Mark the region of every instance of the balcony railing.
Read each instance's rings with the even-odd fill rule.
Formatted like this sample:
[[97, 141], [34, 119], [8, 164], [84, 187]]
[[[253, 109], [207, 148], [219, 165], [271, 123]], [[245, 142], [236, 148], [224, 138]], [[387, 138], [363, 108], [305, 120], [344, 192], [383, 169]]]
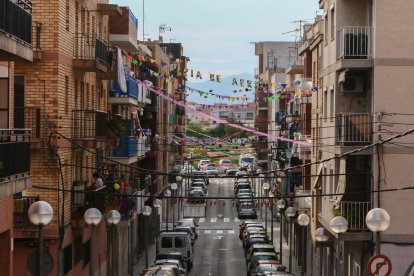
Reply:
[[6, 177], [19, 174], [25, 173], [30, 171], [30, 130], [26, 129], [0, 129], [0, 179]]
[[74, 55], [74, 59], [92, 60], [96, 59], [106, 64], [108, 61], [109, 49], [107, 44], [102, 39], [98, 37], [94, 37], [79, 33], [75, 34]]
[[37, 107], [15, 107], [14, 110], [14, 126], [17, 127], [21, 128], [30, 129], [31, 131], [31, 140], [35, 139], [39, 139], [41, 136], [41, 131], [43, 128], [42, 126], [41, 109]]
[[338, 143], [343, 146], [363, 144], [372, 142], [372, 130], [373, 126], [372, 117], [370, 114], [362, 113], [341, 113], [337, 115]]
[[73, 188], [72, 207], [72, 213], [77, 213], [83, 215], [86, 209], [91, 208], [96, 208], [103, 212], [108, 208], [110, 204], [117, 206], [118, 198], [113, 195], [115, 191], [112, 185], [108, 186], [104, 186], [96, 189], [88, 187], [81, 181], [75, 181]]
[[115, 146], [112, 152], [112, 157], [123, 157], [127, 158], [132, 157], [137, 155], [138, 151], [138, 144], [136, 138], [133, 136], [126, 136], [128, 137], [123, 137], [120, 142], [119, 145]]
[[372, 27], [364, 26], [347, 26], [341, 28], [338, 32], [338, 59], [367, 59], [372, 57]]
[[129, 97], [133, 98], [137, 100], [138, 98], [138, 85], [134, 79], [133, 77], [127, 76], [127, 91], [126, 93], [121, 90], [119, 84], [119, 82], [115, 80], [113, 81], [112, 82], [112, 91], [110, 92], [110, 96], [113, 97]]
[[15, 195], [13, 201], [13, 218], [14, 228], [19, 230], [23, 230], [29, 228], [33, 228], [36, 226], [32, 224], [31, 224], [28, 217], [28, 210], [31, 205], [35, 202], [39, 200], [39, 196], [27, 196]]
[[311, 197], [307, 197], [309, 194], [309, 196], [311, 195], [311, 191], [309, 190], [295, 189], [295, 194], [296, 198], [295, 201], [299, 209], [310, 209], [311, 207]]
[[108, 114], [102, 111], [92, 110], [72, 110], [72, 116], [73, 138], [82, 139], [106, 139], [108, 131], [107, 122]]
[[0, 0], [0, 32], [2, 32], [12, 36], [23, 43], [28, 45], [32, 45], [32, 15], [12, 1], [8, 0]]
[[371, 202], [360, 202], [342, 201], [340, 204], [340, 211], [342, 216], [347, 219], [348, 223], [348, 228], [351, 232], [353, 230], [355, 231], [368, 230], [365, 219], [367, 214], [371, 209]]

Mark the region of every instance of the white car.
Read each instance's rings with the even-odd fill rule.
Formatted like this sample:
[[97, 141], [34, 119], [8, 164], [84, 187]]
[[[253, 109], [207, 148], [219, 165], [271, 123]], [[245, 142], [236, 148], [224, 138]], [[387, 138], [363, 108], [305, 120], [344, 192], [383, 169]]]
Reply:
[[238, 170], [236, 173], [236, 176], [243, 176], [247, 175], [247, 172], [242, 170]]
[[206, 167], [207, 166], [211, 164], [210, 160], [208, 159], [203, 159], [199, 161], [198, 165], [198, 169], [200, 170], [204, 170]]
[[218, 169], [219, 173], [225, 173], [226, 169], [227, 169], [231, 168], [232, 164], [230, 160], [226, 159], [221, 159], [218, 164]]
[[215, 166], [208, 165], [208, 167], [207, 165], [205, 171], [207, 175], [213, 175], [218, 176], [219, 172], [217, 167]]

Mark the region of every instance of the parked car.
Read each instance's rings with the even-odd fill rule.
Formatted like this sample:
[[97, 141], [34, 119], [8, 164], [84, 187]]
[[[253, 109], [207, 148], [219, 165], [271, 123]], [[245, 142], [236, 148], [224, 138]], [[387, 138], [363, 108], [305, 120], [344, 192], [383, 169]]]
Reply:
[[259, 252], [273, 252], [277, 254], [275, 249], [273, 245], [269, 244], [253, 244], [248, 250], [246, 256], [246, 264], [247, 264], [249, 259], [250, 259], [252, 253]]
[[203, 183], [205, 182], [193, 182], [190, 187], [191, 191], [193, 188], [194, 187], [201, 187], [206, 194], [207, 192], [207, 188], [205, 184]]
[[173, 268], [175, 267], [170, 266], [166, 266], [160, 265], [162, 266], [156, 265], [158, 266], [153, 266], [145, 269], [142, 274], [144, 276], [177, 276], [180, 274], [177, 274], [176, 269]]
[[229, 168], [225, 170], [225, 174], [228, 176], [237, 175], [235, 174], [239, 171], [238, 168]]
[[156, 259], [154, 263], [154, 266], [166, 266], [175, 267], [178, 274], [179, 275], [187, 275], [187, 271], [185, 267], [181, 264], [179, 260], [169, 259]]
[[191, 227], [192, 231], [194, 232], [195, 238], [196, 240], [198, 237], [198, 229], [197, 231], [198, 223], [192, 218], [183, 218], [178, 221], [176, 226], [179, 227]]
[[254, 244], [259, 244], [257, 243], [264, 244], [269, 244], [269, 239], [267, 237], [259, 236], [252, 236], [248, 238], [243, 245], [245, 252], [246, 253], [248, 249], [249, 248]]
[[286, 267], [281, 265], [276, 261], [258, 261], [255, 269], [251, 270], [250, 273], [251, 276], [257, 276], [274, 275], [278, 276], [285, 275], [293, 275], [286, 272]]
[[245, 183], [242, 183], [238, 184], [236, 187], [235, 185], [234, 192], [236, 195], [240, 189], [247, 189], [252, 190], [252, 188], [250, 184]]
[[218, 176], [219, 172], [217, 167], [214, 165], [208, 165], [207, 167], [206, 165], [205, 171], [207, 175], [213, 175]]
[[252, 226], [259, 226], [263, 227], [263, 225], [259, 222], [256, 220], [247, 220], [245, 221], [241, 224], [239, 226], [239, 238], [242, 239], [242, 236], [244, 231], [247, 227], [251, 225]]
[[187, 263], [186, 263], [183, 255], [182, 252], [176, 252], [172, 251], [167, 253], [159, 254], [156, 256], [156, 260], [160, 260], [159, 259], [163, 260], [167, 259], [176, 260], [180, 262], [182, 266], [183, 267], [187, 269]]
[[228, 169], [231, 168], [232, 164], [230, 160], [226, 159], [221, 159], [218, 164], [218, 169], [219, 173], [225, 173], [227, 168]]
[[191, 242], [193, 246], [195, 242], [195, 234], [192, 230], [191, 227], [186, 227], [182, 226], [180, 227], [175, 227], [174, 231], [181, 231], [185, 232], [189, 234], [191, 238]]
[[191, 202], [201, 202], [201, 203], [205, 202], [206, 193], [201, 190], [191, 190], [189, 193], [189, 197], [188, 201]]
[[205, 170], [205, 168], [206, 166], [211, 164], [210, 160], [208, 159], [201, 159], [198, 164], [198, 169], [201, 170]]
[[259, 264], [259, 262], [257, 261], [264, 260], [279, 261], [277, 256], [276, 253], [268, 252], [256, 252], [251, 255], [249, 260], [248, 262], [247, 271], [249, 272], [254, 271]]
[[206, 172], [202, 171], [197, 171], [192, 174], [197, 178], [204, 178], [206, 182], [206, 185], [209, 185], [209, 180], [207, 175]]
[[184, 259], [187, 264], [187, 270], [190, 271], [192, 267], [193, 263], [193, 250], [191, 242], [191, 238], [189, 234], [185, 232], [171, 231], [173, 232], [162, 232], [160, 235], [160, 241], [158, 245], [159, 250], [157, 251], [161, 254], [165, 254], [174, 251], [181, 252], [184, 257]]
[[236, 177], [242, 176], [246, 176], [247, 175], [247, 171], [241, 170], [239, 169], [236, 173], [236, 175], [235, 173]]
[[238, 217], [239, 219], [250, 218], [257, 219], [257, 215], [255, 205], [251, 203], [246, 202], [242, 202], [238, 207]]

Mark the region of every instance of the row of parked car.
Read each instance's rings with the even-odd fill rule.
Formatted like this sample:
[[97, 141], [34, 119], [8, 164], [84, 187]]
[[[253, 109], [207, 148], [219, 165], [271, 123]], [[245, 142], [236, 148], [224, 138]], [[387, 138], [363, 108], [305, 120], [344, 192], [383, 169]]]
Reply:
[[247, 178], [236, 178], [234, 184], [234, 191], [236, 198], [236, 206], [239, 219], [243, 219], [248, 218], [253, 219], [257, 219], [256, 206], [256, 202], [254, 198], [254, 192], [252, 189], [250, 180]]
[[256, 220], [248, 220], [243, 222], [240, 226], [239, 238], [242, 240], [243, 248], [245, 253], [247, 270], [247, 275], [250, 276], [279, 275], [291, 275], [286, 272], [286, 267], [282, 266], [279, 257], [279, 253], [275, 249], [271, 242], [263, 226], [263, 224]]
[[206, 173], [204, 172], [198, 171], [193, 174], [193, 178], [191, 179], [191, 183], [188, 196], [188, 202], [191, 203], [204, 203], [206, 199], [208, 192], [207, 186], [209, 185], [209, 180]]
[[177, 223], [172, 231], [167, 231], [161, 232], [158, 247], [158, 254], [154, 262], [153, 266], [146, 268], [141, 275], [148, 276], [171, 276], [188, 275], [188, 272], [192, 269], [193, 265], [194, 244], [196, 239], [198, 238], [198, 225], [193, 218], [184, 218]]

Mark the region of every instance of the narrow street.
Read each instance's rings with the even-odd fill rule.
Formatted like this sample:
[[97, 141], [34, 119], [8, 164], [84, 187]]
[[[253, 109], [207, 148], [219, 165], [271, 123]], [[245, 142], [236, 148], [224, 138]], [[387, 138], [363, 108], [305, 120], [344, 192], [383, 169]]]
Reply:
[[[238, 237], [238, 231], [240, 222], [237, 218], [237, 212], [231, 200], [213, 200], [211, 207], [208, 201], [206, 217], [199, 219], [199, 237], [195, 244], [194, 266], [189, 275], [245, 275], [246, 271], [245, 258], [241, 243]], [[216, 178], [210, 179], [209, 192], [209, 196], [233, 196], [233, 183], [232, 179], [224, 179]]]

